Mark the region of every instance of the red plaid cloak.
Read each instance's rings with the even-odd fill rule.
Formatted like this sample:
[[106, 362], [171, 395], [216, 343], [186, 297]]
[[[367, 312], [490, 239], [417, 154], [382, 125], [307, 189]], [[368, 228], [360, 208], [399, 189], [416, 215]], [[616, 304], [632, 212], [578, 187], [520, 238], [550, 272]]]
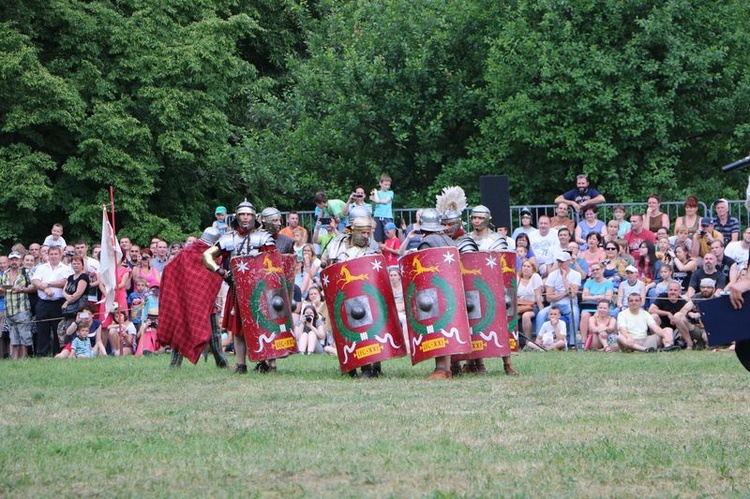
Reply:
[[210, 272], [203, 264], [202, 253], [210, 247], [204, 242], [199, 240], [184, 249], [171, 261], [165, 267], [162, 275], [160, 292], [158, 337], [162, 344], [170, 345], [195, 364], [199, 359], [211, 336], [210, 315], [214, 307], [216, 298], [223, 280], [218, 274]]

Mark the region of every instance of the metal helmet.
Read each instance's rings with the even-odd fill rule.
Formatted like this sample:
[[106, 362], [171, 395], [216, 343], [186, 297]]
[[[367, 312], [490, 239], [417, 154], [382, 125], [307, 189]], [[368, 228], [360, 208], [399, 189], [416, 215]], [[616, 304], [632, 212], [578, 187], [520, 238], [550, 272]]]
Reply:
[[441, 219], [439, 212], [436, 209], [430, 208], [423, 211], [421, 217], [420, 230], [427, 232], [439, 232], [444, 231], [445, 228], [440, 221]]
[[491, 217], [492, 219], [490, 209], [483, 205], [476, 205], [471, 211], [471, 217], [480, 217], [484, 219], [480, 225], [480, 228], [485, 228], [489, 227]]
[[348, 226], [350, 230], [352, 244], [359, 247], [364, 247], [369, 245], [372, 231], [372, 219], [366, 209], [362, 207], [354, 207], [349, 212], [349, 219]]
[[216, 227], [211, 226], [206, 228], [201, 235], [200, 240], [211, 246], [213, 245], [220, 239], [221, 235], [220, 231]]
[[260, 221], [264, 229], [271, 233], [275, 235], [280, 231], [282, 222], [282, 217], [281, 213], [277, 208], [273, 207], [267, 207], [261, 212], [260, 217]]
[[[242, 229], [247, 230], [259, 226], [256, 216], [257, 212], [253, 204], [250, 203], [246, 198], [236, 206], [233, 220], [233, 224]], [[243, 225], [240, 221], [238, 216], [242, 214], [250, 214], [251, 216], [250, 222], [246, 225]]]
[[441, 216], [441, 221], [444, 226], [444, 229], [447, 234], [452, 237], [461, 226], [462, 223], [461, 218], [461, 213], [457, 210], [446, 210]]

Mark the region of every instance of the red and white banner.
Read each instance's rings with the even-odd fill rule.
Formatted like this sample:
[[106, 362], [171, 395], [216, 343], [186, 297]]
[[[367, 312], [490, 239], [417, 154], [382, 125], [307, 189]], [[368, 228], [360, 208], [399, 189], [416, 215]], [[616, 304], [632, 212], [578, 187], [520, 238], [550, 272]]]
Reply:
[[102, 230], [100, 259], [99, 278], [105, 289], [105, 310], [104, 315], [101, 319], [103, 322], [109, 314], [116, 309], [115, 292], [115, 288], [117, 283], [116, 274], [116, 270], [122, 259], [122, 252], [112, 226], [107, 216], [106, 207], [103, 206]]

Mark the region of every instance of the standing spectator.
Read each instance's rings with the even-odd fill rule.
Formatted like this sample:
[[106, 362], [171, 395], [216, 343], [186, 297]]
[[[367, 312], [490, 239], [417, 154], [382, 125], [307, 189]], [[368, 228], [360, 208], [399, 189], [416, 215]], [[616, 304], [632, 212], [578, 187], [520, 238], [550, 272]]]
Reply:
[[[525, 207], [520, 210], [520, 226], [515, 229], [510, 237], [514, 239], [520, 234], [525, 234], [529, 237], [539, 231], [533, 225], [533, 221], [532, 214], [530, 208]], [[551, 228], [551, 222], [550, 225]]]
[[41, 263], [40, 253], [41, 249], [41, 245], [37, 243], [31, 243], [29, 246], [28, 252], [32, 255], [34, 256], [34, 265]]
[[88, 304], [88, 299], [89, 277], [84, 268], [84, 258], [80, 255], [73, 255], [70, 266], [73, 271], [73, 273], [67, 277], [66, 285], [63, 289], [63, 295], [64, 301], [61, 306], [64, 319], [58, 324], [57, 334], [61, 345], [65, 344], [66, 331], [71, 322], [73, 322], [78, 312]]
[[[342, 214], [348, 218], [351, 209], [357, 207], [367, 213], [369, 217], [373, 217], [371, 205], [365, 203], [365, 198], [366, 194], [363, 186], [358, 185], [350, 195], [347, 202], [342, 209]], [[358, 212], [363, 214], [363, 211]]]
[[694, 196], [687, 196], [684, 206], [685, 211], [685, 215], [677, 218], [675, 222], [675, 235], [677, 235], [677, 230], [681, 225], [687, 228], [690, 237], [699, 230], [701, 217], [698, 216], [698, 199]]
[[379, 190], [373, 189], [370, 194], [370, 200], [375, 203], [375, 207], [373, 215], [375, 219], [376, 223], [374, 238], [378, 242], [384, 242], [385, 238], [385, 225], [390, 222], [393, 222], [393, 209], [394, 192], [390, 190], [392, 181], [390, 176], [386, 173], [382, 173], [379, 183], [381, 185]]
[[416, 250], [421, 242], [422, 236], [420, 228], [420, 221], [422, 213], [422, 209], [418, 209], [415, 214], [415, 222], [402, 229], [405, 236], [399, 251], [401, 255], [411, 251]]
[[34, 292], [35, 288], [27, 271], [21, 264], [21, 254], [12, 251], [8, 257], [9, 267], [2, 275], [1, 283], [5, 292], [6, 309], [5, 310], [10, 339], [10, 357], [14, 360], [26, 357], [27, 350], [32, 344], [32, 316], [30, 308], [29, 294]]
[[549, 218], [547, 215], [539, 217], [538, 224], [539, 230], [530, 236], [531, 247], [539, 265], [538, 272], [543, 278], [547, 276], [551, 270], [555, 262], [555, 256], [558, 251], [559, 246], [558, 241], [558, 232], [551, 231]]
[[642, 214], [638, 213], [635, 213], [630, 216], [631, 230], [625, 234], [624, 239], [627, 241], [630, 253], [634, 260], [637, 261], [640, 255], [640, 249], [642, 241], [646, 241], [656, 244], [656, 238], [654, 233], [644, 228], [644, 218]]
[[631, 293], [627, 298], [627, 308], [617, 316], [618, 335], [617, 342], [622, 352], [630, 352], [634, 350], [645, 352], [653, 352], [663, 344], [661, 339], [674, 336], [671, 328], [661, 328], [650, 314], [642, 308], [643, 301], [642, 296], [637, 293]]
[[180, 252], [183, 248], [183, 244], [180, 242], [175, 242], [171, 244], [169, 248], [168, 259], [170, 261], [176, 257]]
[[48, 253], [49, 261], [39, 266], [33, 276], [32, 281], [37, 290], [39, 300], [36, 307], [37, 327], [37, 342], [35, 350], [37, 356], [42, 357], [57, 353], [60, 347], [56, 333], [61, 314], [62, 303], [64, 302], [63, 289], [67, 282], [67, 277], [73, 273], [70, 267], [61, 263], [61, 247], [55, 246], [50, 248]]
[[714, 204], [714, 210], [716, 211], [715, 224], [714, 228], [722, 234], [725, 245], [730, 243], [739, 239], [740, 225], [738, 219], [729, 215], [729, 205], [726, 199], [720, 198]]
[[569, 208], [567, 204], [563, 202], [558, 202], [555, 211], [555, 216], [550, 218], [550, 222], [552, 230], [557, 230], [562, 227], [566, 227], [572, 234], [574, 232], [576, 226], [575, 221], [568, 216], [568, 212]]
[[168, 262], [168, 246], [166, 241], [159, 239], [156, 244], [156, 248], [154, 256], [151, 261], [151, 266], [153, 267], [162, 275], [164, 268]]
[[663, 227], [669, 230], [670, 224], [670, 220], [668, 215], [660, 211], [660, 198], [658, 194], [650, 194], [647, 199], [647, 209], [645, 218], [647, 222], [648, 228], [651, 232], [657, 232], [657, 230]]
[[297, 211], [291, 211], [286, 215], [286, 219], [287, 225], [279, 232], [282, 234], [293, 239], [295, 230], [299, 227], [299, 215]]
[[579, 220], [584, 210], [588, 206], [600, 204], [605, 202], [605, 197], [597, 190], [590, 186], [589, 180], [585, 174], [578, 174], [576, 177], [576, 188], [570, 190], [560, 195], [555, 199], [555, 203], [564, 203], [572, 207]]
[[726, 255], [734, 260], [739, 268], [747, 267], [748, 259], [750, 252], [750, 226], [744, 230], [743, 235], [741, 240], [731, 242], [727, 244], [724, 253]]
[[397, 230], [396, 225], [392, 222], [385, 224], [386, 240], [384, 243], [379, 243], [379, 247], [385, 258], [388, 267], [398, 265], [398, 257], [401, 243], [396, 234]]
[[212, 225], [212, 227], [216, 228], [222, 235], [226, 233], [229, 228], [227, 222], [226, 224], [227, 211], [226, 207], [222, 206], [218, 206], [215, 210], [215, 220]]
[[158, 270], [151, 265], [152, 259], [152, 255], [150, 249], [144, 247], [141, 251], [140, 264], [132, 269], [132, 277], [135, 279], [144, 279], [150, 288], [155, 285], [157, 286], [160, 284], [161, 274]]
[[[132, 246], [132, 242], [129, 237], [121, 237], [119, 241], [120, 246], [122, 251], [122, 253], [125, 257], [125, 261], [132, 266], [132, 262], [130, 259], [130, 249]], [[98, 256], [93, 255], [93, 248], [92, 250], [92, 255], [98, 262]]]
[[67, 244], [64, 238], [62, 237], [63, 233], [63, 226], [59, 223], [55, 223], [51, 229], [51, 234], [46, 237], [43, 243], [43, 245], [49, 248], [54, 247], [60, 247], [64, 248]]
[[[336, 199], [329, 199], [327, 195], [324, 191], [318, 191], [314, 197], [314, 202], [316, 206], [315, 211], [315, 216], [318, 221], [323, 220], [323, 226], [328, 225], [327, 219], [332, 219], [335, 223], [336, 230], [342, 230], [347, 224], [341, 220], [345, 218], [342, 212], [345, 205], [344, 201]], [[341, 229], [337, 228], [341, 225]]]
[[700, 225], [700, 230], [694, 234], [691, 249], [691, 255], [694, 257], [703, 257], [711, 251], [711, 245], [715, 239], [723, 239], [722, 233], [714, 229], [715, 221], [712, 217], [702, 217]]

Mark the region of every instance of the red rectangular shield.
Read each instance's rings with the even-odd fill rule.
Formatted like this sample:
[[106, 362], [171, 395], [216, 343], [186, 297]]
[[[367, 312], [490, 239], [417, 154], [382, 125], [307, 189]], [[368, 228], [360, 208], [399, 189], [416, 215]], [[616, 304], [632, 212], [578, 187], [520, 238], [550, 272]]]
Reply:
[[371, 255], [352, 259], [326, 267], [321, 273], [321, 278], [327, 306], [332, 320], [332, 327], [340, 365], [342, 372], [347, 372], [367, 364], [407, 355], [397, 309], [391, 288], [385, 261], [382, 255]]
[[518, 352], [518, 325], [517, 302], [517, 256], [515, 251], [509, 250], [496, 252], [500, 255], [501, 267], [503, 271], [505, 304], [507, 313], [507, 318], [508, 334], [511, 351]]
[[297, 351], [296, 342], [292, 333], [292, 320], [290, 303], [281, 254], [275, 251], [261, 253], [256, 256], [235, 256], [230, 260], [235, 286], [235, 310], [239, 311], [250, 360], [254, 362], [285, 357]]
[[401, 269], [408, 329], [411, 346], [412, 366], [429, 358], [471, 353], [472, 349], [469, 331], [470, 330], [460, 266], [460, 256], [456, 247], [438, 247], [418, 251], [402, 257], [399, 262]]
[[501, 265], [501, 254], [497, 252], [481, 251], [461, 254], [461, 270], [466, 298], [468, 318], [471, 329], [472, 353], [465, 355], [457, 356], [456, 360], [472, 359], [509, 356], [511, 351], [508, 332], [504, 288], [504, 275]]

